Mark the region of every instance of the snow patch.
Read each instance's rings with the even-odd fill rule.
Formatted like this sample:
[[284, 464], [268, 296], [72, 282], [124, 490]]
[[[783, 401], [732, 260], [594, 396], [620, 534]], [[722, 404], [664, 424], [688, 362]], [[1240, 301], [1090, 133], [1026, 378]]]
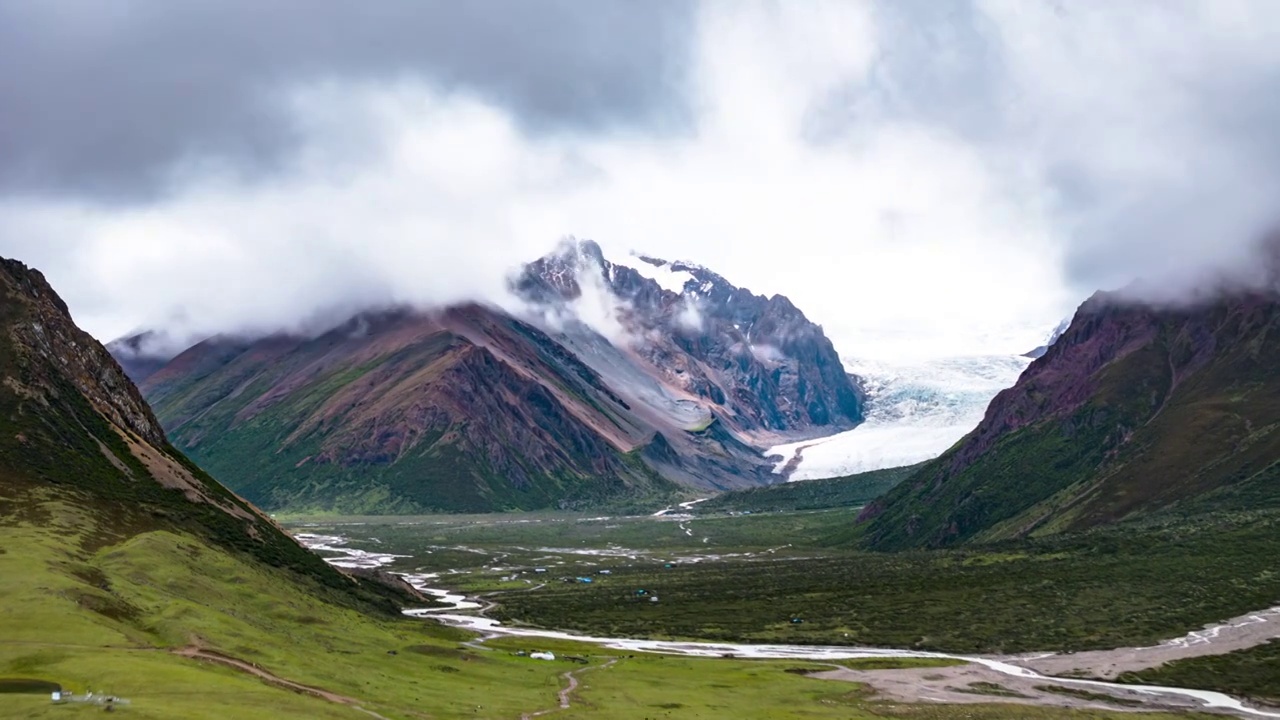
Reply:
[[670, 262], [646, 258], [636, 257], [640, 261], [635, 263], [633, 269], [643, 277], [653, 280], [663, 289], [678, 294], [682, 294], [687, 283], [695, 281], [694, 276], [690, 272], [672, 270]]
[[869, 412], [865, 423], [852, 430], [823, 439], [792, 443], [771, 448], [768, 453], [783, 456], [774, 470], [778, 473], [800, 448], [805, 448], [790, 481], [833, 477], [913, 464], [939, 456], [980, 423], [992, 398], [1002, 390], [1013, 385], [1030, 361], [1026, 357], [1004, 355], [959, 357], [897, 364], [845, 358], [843, 363], [848, 371], [862, 378], [868, 395]]

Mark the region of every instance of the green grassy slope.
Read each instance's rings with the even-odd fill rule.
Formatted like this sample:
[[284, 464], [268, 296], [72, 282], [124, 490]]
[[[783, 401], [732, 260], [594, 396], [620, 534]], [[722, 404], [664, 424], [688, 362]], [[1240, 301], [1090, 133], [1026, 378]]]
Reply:
[[691, 508], [696, 513], [743, 511], [758, 512], [779, 512], [803, 510], [813, 510], [861, 506], [886, 493], [919, 468], [918, 465], [872, 471], [844, 477], [801, 481], [725, 492]]
[[[618, 451], [577, 421], [554, 394], [459, 336], [428, 324], [421, 328], [402, 318], [366, 346], [337, 331], [313, 340], [270, 339], [249, 345], [209, 342], [186, 353], [143, 385], [149, 399], [176, 442], [200, 464], [256, 504], [275, 511], [359, 513], [478, 512], [588, 506], [617, 501], [661, 501], [679, 490], [633, 457]], [[571, 368], [553, 371], [557, 359], [527, 338], [516, 345], [536, 355], [552, 387], [612, 422], [618, 422], [592, 393], [591, 381]], [[500, 328], [519, 338], [518, 329]]]
[[1195, 658], [1173, 662], [1159, 668], [1138, 673], [1126, 673], [1120, 680], [1126, 682], [1209, 689], [1232, 694], [1275, 707], [1280, 707], [1280, 640], [1273, 640], [1267, 644], [1223, 655]]
[[[334, 602], [314, 587], [240, 554], [213, 546], [199, 536], [161, 529], [98, 547], [101, 535], [93, 510], [55, 500], [49, 491], [45, 500], [25, 503], [21, 515], [0, 517], [0, 678], [26, 678], [53, 682], [78, 692], [94, 690], [131, 699], [128, 715], [143, 718], [357, 718], [369, 716], [344, 705], [273, 686], [238, 670], [175, 655], [171, 649], [196, 646], [255, 664], [277, 676], [359, 700], [359, 705], [391, 718], [419, 717], [418, 709], [427, 709], [431, 717], [476, 717], [476, 706], [483, 706], [487, 717], [517, 717], [521, 711], [546, 705], [545, 696], [557, 687], [556, 668], [458, 648], [467, 636], [433, 624], [388, 616], [378, 617]], [[19, 707], [0, 701], [0, 717], [33, 717], [66, 713], [68, 709], [51, 707], [45, 693]]]

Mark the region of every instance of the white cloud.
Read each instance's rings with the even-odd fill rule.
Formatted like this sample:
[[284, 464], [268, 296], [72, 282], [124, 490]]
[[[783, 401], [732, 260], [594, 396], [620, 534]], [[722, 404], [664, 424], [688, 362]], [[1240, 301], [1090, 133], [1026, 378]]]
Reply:
[[[689, 88], [697, 121], [687, 133], [527, 134], [508, 112], [462, 91], [447, 92], [406, 81], [293, 88], [307, 149], [271, 184], [242, 185], [210, 166], [192, 167], [167, 199], [142, 208], [12, 200], [0, 208], [0, 250], [45, 268], [82, 323], [104, 340], [143, 325], [196, 333], [295, 326], [376, 302], [444, 303], [499, 296], [511, 266], [549, 251], [564, 234], [597, 239], [614, 261], [627, 262], [629, 250], [699, 262], [758, 293], [784, 293], [832, 336], [841, 352], [869, 357], [1015, 352], [1031, 348], [1097, 282], [1121, 282], [1148, 269], [1169, 270], [1232, 259], [1274, 208], [1277, 168], [1247, 136], [1271, 109], [1259, 92], [1280, 69], [1279, 23], [1258, 21], [1272, 6], [1255, 3], [979, 3], [969, 35], [931, 32], [962, 21], [947, 17], [890, 21], [906, 7], [893, 4], [708, 2], [702, 6]], [[994, 58], [972, 82], [972, 104], [935, 106], [940, 90], [912, 74], [946, 73], [976, 54]], [[901, 33], [919, 33], [924, 50], [902, 58], [910, 39]], [[1254, 104], [1229, 110], [1209, 104], [1241, 97]]]

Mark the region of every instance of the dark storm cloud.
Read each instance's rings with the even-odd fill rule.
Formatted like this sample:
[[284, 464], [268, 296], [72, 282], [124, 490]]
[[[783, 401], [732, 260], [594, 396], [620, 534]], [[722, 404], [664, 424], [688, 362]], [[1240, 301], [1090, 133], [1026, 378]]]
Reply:
[[330, 0], [225, 0], [186, 2], [163, 0], [0, 0], [0, 191], [8, 195], [86, 194], [101, 198], [138, 198], [163, 188], [183, 162], [212, 163], [217, 169], [249, 179], [277, 168], [300, 143], [299, 130], [285, 107], [288, 91], [307, 82], [419, 79], [444, 89], [469, 91], [508, 109], [529, 131], [596, 130], [622, 124], [669, 129], [679, 125], [686, 113], [674, 99], [687, 56], [693, 4], [674, 0], [469, 0], [380, 0], [371, 4]]

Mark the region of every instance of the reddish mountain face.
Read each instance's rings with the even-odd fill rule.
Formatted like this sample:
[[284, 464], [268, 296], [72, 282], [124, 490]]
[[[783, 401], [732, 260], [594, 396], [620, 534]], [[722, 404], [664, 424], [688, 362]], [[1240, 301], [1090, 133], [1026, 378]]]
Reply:
[[1189, 306], [1156, 308], [1102, 292], [1083, 304], [1066, 330], [1024, 373], [1015, 386], [996, 396], [979, 426], [952, 449], [864, 511], [865, 533], [872, 546], [884, 548], [951, 544], [1081, 529], [1164, 511], [1190, 512], [1215, 508], [1256, 507], [1280, 503], [1280, 295], [1270, 292], [1235, 292]]
[[192, 347], [149, 378], [143, 385], [174, 440], [207, 468], [227, 473], [238, 490], [270, 507], [329, 508], [353, 512], [516, 509], [587, 503], [609, 497], [643, 497], [673, 490], [632, 454], [650, 438], [588, 368], [570, 363], [561, 350], [533, 327], [476, 305], [427, 314], [403, 311], [364, 314], [316, 338], [278, 336], [249, 341], [217, 339]]
[[354, 512], [476, 511], [654, 501], [679, 493], [682, 487], [731, 488], [771, 482], [773, 463], [759, 451], [778, 437], [814, 436], [851, 427], [860, 417], [859, 398], [825, 336], [784, 298], [761, 299], [702, 269], [684, 271], [707, 287], [696, 296], [676, 294], [632, 268], [608, 263], [608, 274], [580, 274], [582, 253], [595, 252], [593, 270], [604, 262], [593, 243], [531, 263], [519, 286], [530, 310], [526, 320], [480, 304], [432, 312], [400, 310], [363, 314], [318, 337], [215, 338], [180, 354], [144, 380], [143, 389], [177, 444], [249, 498], [268, 508], [327, 509]]

